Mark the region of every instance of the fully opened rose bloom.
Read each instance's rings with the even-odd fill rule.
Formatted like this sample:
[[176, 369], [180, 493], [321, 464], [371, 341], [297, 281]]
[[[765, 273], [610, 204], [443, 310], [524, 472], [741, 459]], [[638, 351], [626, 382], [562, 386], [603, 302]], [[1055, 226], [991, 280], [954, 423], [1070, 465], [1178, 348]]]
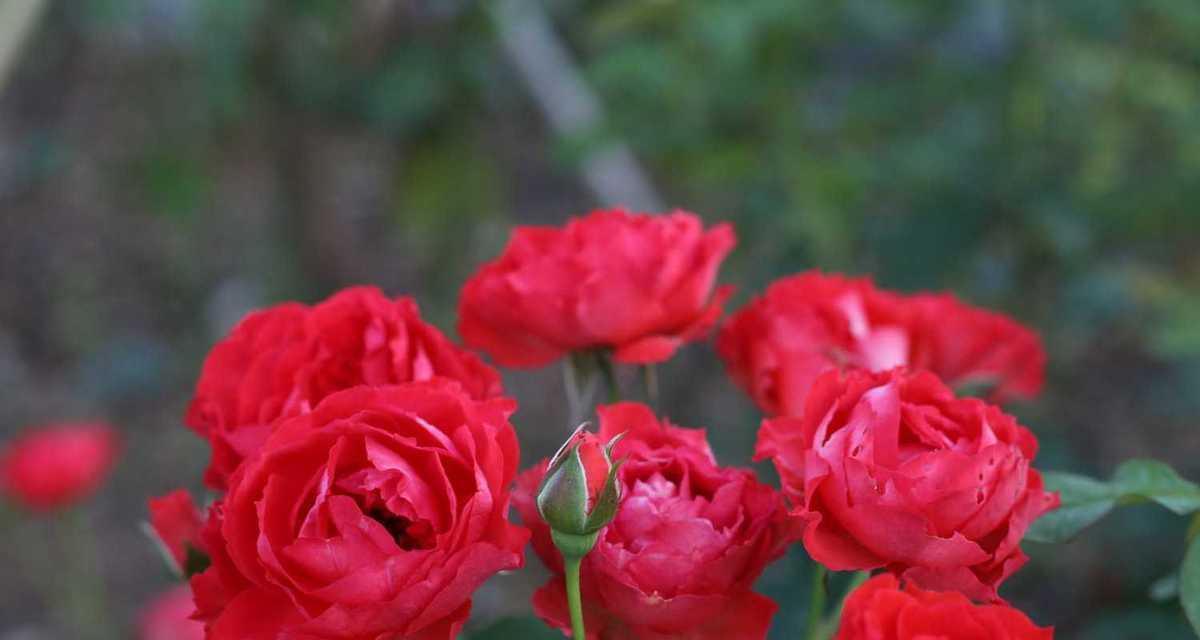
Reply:
[[253, 454], [266, 439], [275, 419], [307, 412], [328, 394], [361, 384], [388, 385], [441, 377], [456, 379], [467, 393], [478, 400], [501, 394], [499, 374], [473, 354], [453, 344], [439, 330], [421, 320], [416, 303], [408, 297], [390, 299], [375, 287], [349, 288], [314, 306], [287, 303], [249, 314], [208, 355], [185, 421], [189, 426], [210, 441], [214, 453], [204, 481], [213, 488], [225, 489], [229, 476], [243, 459]]
[[990, 388], [990, 400], [997, 402], [1036, 395], [1042, 386], [1046, 357], [1037, 334], [1003, 315], [967, 305], [948, 294], [921, 294], [906, 296], [877, 289], [869, 278], [854, 278], [811, 271], [775, 281], [764, 294], [733, 315], [720, 330], [717, 347], [731, 375], [765, 412], [774, 415], [794, 415], [802, 409], [805, 395], [817, 377], [832, 368], [862, 368], [880, 372], [898, 366], [931, 370], [952, 386], [982, 385]]
[[106, 478], [116, 460], [118, 452], [118, 435], [110, 425], [100, 422], [81, 422], [53, 424], [30, 429], [6, 445], [0, 455], [0, 486], [7, 496], [27, 509], [44, 512], [70, 506], [94, 493]]
[[996, 587], [1027, 560], [1018, 546], [1028, 526], [1041, 514], [1057, 506], [1057, 496], [1044, 492], [1041, 475], [1031, 466], [1037, 450], [1037, 439], [1013, 418], [979, 399], [961, 399], [929, 372], [909, 373], [899, 369], [881, 373], [831, 371], [816, 379], [801, 416], [765, 420], [759, 435], [756, 458], [771, 458], [780, 474], [783, 487], [795, 506], [795, 513], [807, 521], [803, 544], [814, 559], [834, 571], [885, 568], [925, 588], [960, 591], [977, 600], [997, 599]]
[[195, 609], [190, 588], [181, 585], [156, 597], [142, 612], [138, 620], [139, 640], [204, 640], [204, 624], [190, 618]]
[[960, 593], [925, 591], [911, 584], [902, 589], [894, 576], [884, 574], [871, 579], [856, 590], [846, 599], [836, 640], [1052, 640], [1053, 628], [1039, 628], [1020, 611], [1006, 605], [976, 605]]
[[467, 345], [487, 352], [499, 364], [515, 367], [539, 367], [575, 350], [610, 349], [618, 362], [644, 364], [665, 361], [685, 342], [705, 337], [718, 318], [729, 289], [714, 290], [719, 265], [735, 244], [735, 233], [727, 223], [705, 229], [699, 217], [681, 210], [659, 216], [612, 210], [595, 212], [559, 227], [526, 226], [516, 228], [502, 256], [483, 266], [463, 287], [459, 308], [459, 331]]
[[[624, 403], [599, 408], [601, 442], [625, 434], [612, 451], [613, 459], [625, 459], [618, 472], [623, 497], [614, 519], [603, 529], [593, 550], [583, 559], [581, 574], [585, 622], [589, 639], [751, 639], [764, 637], [777, 606], [771, 600], [750, 590], [763, 568], [782, 553], [787, 544], [796, 538], [799, 523], [786, 515], [782, 497], [748, 470], [718, 467], [701, 430], [683, 429], [657, 419], [644, 404]], [[520, 475], [514, 501], [524, 521], [532, 528], [534, 549], [556, 576], [536, 593], [533, 606], [538, 615], [556, 628], [570, 629], [561, 560], [535, 504], [535, 495], [546, 469], [545, 461]]]
[[509, 492], [519, 458], [515, 433], [507, 418], [516, 406], [507, 399], [475, 401], [454, 382], [438, 381], [397, 386], [359, 387], [329, 395], [309, 413], [284, 420], [272, 433], [259, 455], [246, 461], [231, 479], [229, 493], [212, 510], [203, 537], [213, 565], [191, 581], [200, 615], [209, 625], [209, 640], [346, 639], [420, 638], [449, 640], [458, 634], [470, 611], [472, 593], [495, 572], [520, 567], [528, 532], [507, 521]]

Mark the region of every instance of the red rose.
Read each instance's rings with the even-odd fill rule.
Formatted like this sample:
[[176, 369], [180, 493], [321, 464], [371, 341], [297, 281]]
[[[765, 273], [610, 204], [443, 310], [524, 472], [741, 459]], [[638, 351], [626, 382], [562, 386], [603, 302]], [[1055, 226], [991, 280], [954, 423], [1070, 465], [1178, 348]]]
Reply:
[[993, 402], [1037, 395], [1044, 378], [1045, 356], [1038, 335], [1005, 316], [966, 305], [949, 294], [904, 296], [876, 289], [869, 278], [850, 278], [810, 271], [774, 282], [767, 291], [729, 319], [719, 333], [717, 348], [733, 378], [746, 390], [765, 412], [774, 415], [794, 415], [802, 409], [805, 395], [817, 376], [832, 368], [854, 367], [880, 371], [901, 365], [933, 371], [953, 386], [988, 382]]
[[[787, 544], [797, 538], [799, 521], [787, 517], [781, 496], [747, 470], [718, 467], [701, 430], [682, 429], [658, 420], [645, 405], [625, 403], [599, 408], [601, 442], [626, 433], [613, 452], [614, 458], [626, 458], [618, 473], [623, 498], [616, 515], [582, 563], [581, 582], [588, 638], [625, 639], [687, 639], [764, 638], [776, 606], [771, 600], [750, 590], [765, 565], [781, 555]], [[534, 597], [534, 609], [547, 623], [564, 630], [570, 629], [562, 572], [562, 560], [535, 505], [535, 495], [546, 469], [545, 461], [519, 476], [513, 502], [533, 532], [533, 545], [545, 564], [558, 575], [541, 588]]]
[[1057, 495], [1044, 493], [1041, 475], [1031, 467], [1038, 446], [1035, 437], [1010, 416], [978, 399], [959, 399], [932, 374], [897, 370], [881, 373], [831, 371], [816, 379], [801, 416], [765, 420], [759, 436], [755, 458], [771, 458], [780, 474], [784, 490], [796, 506], [794, 511], [808, 521], [803, 542], [812, 557], [834, 571], [886, 568], [928, 589], [958, 590], [975, 599], [995, 599], [997, 586], [1027, 560], [1018, 546], [1030, 522], [1057, 505]]
[[516, 404], [506, 399], [474, 401], [454, 382], [438, 381], [397, 386], [359, 387], [329, 395], [309, 413], [281, 421], [256, 457], [248, 459], [233, 476], [225, 501], [214, 508], [203, 538], [212, 558], [212, 567], [191, 580], [200, 614], [209, 624], [209, 640], [274, 640], [281, 637], [310, 639], [453, 638], [467, 619], [473, 591], [495, 572], [520, 567], [528, 532], [507, 521], [509, 490], [519, 457], [515, 433], [508, 419]]
[[153, 498], [148, 501], [151, 527], [181, 574], [187, 571], [188, 547], [198, 550], [203, 548], [199, 540], [204, 521], [189, 493], [184, 490], [177, 490], [161, 498]]
[[908, 297], [906, 304], [910, 310], [909, 328], [912, 342], [908, 366], [932, 371], [955, 386], [983, 383], [990, 387], [989, 401], [999, 403], [1015, 398], [1033, 398], [1039, 393], [1044, 382], [1046, 355], [1038, 335], [1007, 316], [964, 304], [949, 294], [919, 294]]
[[421, 320], [416, 303], [408, 297], [389, 299], [375, 287], [348, 288], [312, 307], [290, 302], [250, 314], [208, 354], [185, 422], [210, 441], [214, 455], [205, 476], [206, 485], [224, 490], [229, 476], [243, 459], [253, 454], [267, 438], [274, 419], [308, 411], [328, 394], [361, 384], [386, 385], [443, 377], [457, 380], [473, 398], [482, 399], [501, 394], [499, 374], [474, 355], [454, 345], [439, 330]]
[[667, 360], [683, 342], [704, 337], [718, 318], [729, 289], [713, 290], [718, 268], [735, 243], [734, 230], [726, 223], [705, 230], [697, 216], [681, 211], [659, 216], [602, 210], [568, 222], [565, 227], [518, 227], [501, 257], [485, 265], [464, 285], [459, 306], [459, 332], [468, 345], [488, 352], [494, 360], [506, 366], [535, 367], [549, 363], [567, 352], [597, 348], [613, 348], [616, 361], [631, 363], [652, 363]]
[[114, 429], [107, 424], [98, 422], [52, 424], [32, 429], [10, 442], [0, 454], [0, 484], [8, 496], [28, 509], [45, 512], [68, 506], [88, 496], [97, 490], [115, 463], [118, 447], [118, 437]]
[[924, 640], [936, 638], [942, 640], [1052, 640], [1054, 628], [1039, 628], [1022, 612], [1005, 605], [975, 605], [960, 593], [925, 591], [909, 583], [902, 591], [895, 576], [884, 574], [871, 579], [848, 596], [835, 640]]
[[180, 586], [161, 594], [142, 611], [138, 626], [140, 640], [204, 640], [204, 625], [190, 618], [195, 610], [190, 589], [185, 586]]
[[595, 506], [605, 485], [607, 477], [612, 469], [612, 465], [605, 454], [605, 444], [593, 434], [585, 431], [579, 431], [575, 439], [566, 445], [578, 444], [581, 462], [583, 467], [586, 480], [587, 496], [587, 506], [589, 510]]

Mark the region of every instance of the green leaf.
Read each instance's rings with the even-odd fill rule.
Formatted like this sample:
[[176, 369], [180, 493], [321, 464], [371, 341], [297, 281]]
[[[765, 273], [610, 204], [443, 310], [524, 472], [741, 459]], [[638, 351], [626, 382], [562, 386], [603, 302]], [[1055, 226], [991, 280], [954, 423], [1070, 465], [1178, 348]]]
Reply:
[[1054, 543], [1068, 540], [1103, 517], [1116, 505], [1117, 497], [1109, 484], [1083, 476], [1059, 472], [1046, 472], [1043, 476], [1047, 490], [1058, 492], [1061, 500], [1061, 507], [1043, 516], [1033, 523], [1026, 534], [1026, 539], [1037, 542]]
[[1156, 580], [1151, 584], [1148, 595], [1152, 601], [1161, 603], [1173, 600], [1179, 596], [1179, 581], [1180, 577], [1178, 572], [1173, 572]]
[[1113, 483], [1121, 493], [1122, 501], [1142, 499], [1151, 500], [1179, 515], [1184, 515], [1200, 510], [1200, 486], [1181, 478], [1169, 465], [1153, 460], [1138, 459], [1128, 461], [1119, 466], [1114, 476]]
[[1102, 518], [1116, 506], [1152, 501], [1179, 515], [1200, 511], [1200, 486], [1181, 477], [1166, 464], [1154, 460], [1139, 459], [1128, 461], [1120, 465], [1108, 483], [1071, 473], [1049, 472], [1044, 474], [1047, 489], [1060, 493], [1061, 507], [1038, 519], [1028, 530], [1027, 539], [1038, 542], [1060, 542], [1070, 539], [1084, 529]]
[[519, 638], [527, 640], [560, 640], [564, 637], [562, 633], [550, 628], [537, 619], [531, 616], [503, 618], [478, 631], [469, 634], [469, 640], [508, 640], [514, 638]]
[[1180, 600], [1185, 613], [1194, 630], [1200, 635], [1200, 539], [1192, 541], [1187, 551], [1180, 571], [1179, 584]]

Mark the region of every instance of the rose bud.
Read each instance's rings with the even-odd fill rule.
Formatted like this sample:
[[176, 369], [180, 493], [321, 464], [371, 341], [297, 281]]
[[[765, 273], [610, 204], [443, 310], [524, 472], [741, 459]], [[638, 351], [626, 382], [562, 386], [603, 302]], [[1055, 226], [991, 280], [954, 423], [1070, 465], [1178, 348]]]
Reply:
[[[616, 480], [620, 463], [612, 462], [611, 451], [622, 436], [615, 436], [605, 445], [595, 435], [585, 431], [585, 424], [579, 427], [552, 458], [537, 493], [536, 501], [539, 513], [556, 535], [555, 540], [566, 555], [585, 555], [594, 543], [596, 533], [608, 524], [615, 514], [620, 501], [620, 487]], [[570, 549], [562, 549], [565, 543]]]
[[731, 376], [768, 415], [795, 415], [802, 410], [805, 395], [817, 377], [830, 369], [855, 368], [881, 372], [897, 366], [930, 370], [954, 387], [985, 386], [993, 403], [1036, 396], [1042, 386], [1046, 357], [1037, 334], [1004, 315], [967, 305], [948, 294], [903, 295], [877, 289], [869, 278], [854, 278], [811, 271], [781, 279], [725, 322], [718, 335], [717, 348]]
[[1032, 521], [1058, 504], [1057, 496], [1044, 491], [1041, 475], [1031, 466], [1038, 448], [1034, 434], [997, 408], [975, 398], [958, 398], [934, 374], [898, 369], [883, 373], [831, 371], [816, 379], [801, 416], [765, 420], [759, 433], [755, 459], [770, 458], [780, 474], [782, 486], [794, 505], [794, 513], [807, 521], [803, 542], [811, 557], [833, 571], [885, 568], [924, 588], [959, 591], [976, 600], [997, 600], [997, 586], [1028, 560], [1018, 545]]
[[204, 640], [204, 624], [190, 618], [195, 610], [191, 590], [186, 586], [180, 586], [160, 595], [144, 608], [138, 622], [139, 640]]
[[[659, 420], [647, 406], [633, 402], [599, 407], [600, 441], [624, 434], [611, 453], [623, 461], [616, 475], [622, 498], [612, 522], [599, 533], [594, 549], [582, 559], [580, 571], [582, 612], [589, 640], [664, 640], [671, 637], [697, 640], [764, 639], [777, 605], [751, 589], [764, 568], [797, 539], [804, 522], [787, 514], [782, 494], [758, 480], [752, 470], [718, 466], [702, 430], [681, 428]], [[549, 624], [560, 629], [570, 628], [569, 566], [556, 550], [552, 530], [539, 514], [535, 497], [549, 466], [545, 461], [519, 475], [513, 503], [533, 533], [533, 546], [546, 566], [556, 574], [533, 597], [534, 612]]]
[[205, 569], [209, 561], [200, 542], [200, 535], [204, 521], [191, 496], [187, 491], [181, 489], [159, 498], [153, 498], [148, 501], [150, 531], [159, 543], [173, 571], [180, 576], [188, 577]]
[[213, 457], [205, 474], [205, 483], [212, 489], [226, 490], [229, 477], [244, 458], [252, 456], [264, 443], [277, 419], [307, 413], [329, 394], [359, 385], [386, 385], [428, 380], [437, 377], [455, 379], [472, 398], [480, 400], [499, 396], [502, 392], [499, 374], [473, 354], [457, 346], [433, 326], [422, 320], [416, 303], [409, 297], [388, 298], [378, 288], [362, 286], [345, 289], [313, 306], [289, 302], [248, 314], [208, 355], [185, 419], [188, 426], [210, 442]]
[[463, 285], [459, 305], [459, 333], [467, 345], [487, 352], [496, 362], [506, 366], [528, 368], [546, 365], [570, 352], [610, 350], [617, 363], [648, 364], [668, 360], [683, 343], [705, 337], [716, 322], [731, 289], [714, 287], [719, 266], [736, 242], [731, 225], [721, 223], [706, 230], [698, 216], [681, 210], [662, 215], [636, 214], [618, 209], [592, 212], [561, 227], [518, 226], [501, 256], [486, 264]]
[[32, 429], [10, 442], [0, 454], [0, 487], [12, 499], [26, 508], [34, 511], [45, 512], [69, 506], [95, 492], [108, 474], [116, 460], [118, 448], [118, 435], [109, 424], [97, 422], [53, 424]]
[[231, 478], [229, 493], [212, 510], [201, 536], [213, 564], [191, 580], [200, 619], [206, 622], [208, 640], [275, 640], [279, 638], [367, 639], [398, 638], [449, 640], [460, 634], [470, 612], [473, 593], [493, 574], [521, 567], [528, 532], [509, 521], [509, 494], [519, 456], [516, 434], [509, 420], [516, 404], [508, 399], [475, 400], [452, 381], [439, 380], [391, 386], [361, 386], [328, 395], [310, 412], [280, 421], [257, 456], [247, 459]]
[[895, 576], [883, 574], [866, 582], [847, 597], [835, 640], [923, 640], [933, 638], [944, 640], [1052, 640], [1054, 633], [1053, 628], [1039, 628], [1022, 612], [1007, 605], [976, 605], [960, 593], [925, 591], [910, 583], [901, 589]]

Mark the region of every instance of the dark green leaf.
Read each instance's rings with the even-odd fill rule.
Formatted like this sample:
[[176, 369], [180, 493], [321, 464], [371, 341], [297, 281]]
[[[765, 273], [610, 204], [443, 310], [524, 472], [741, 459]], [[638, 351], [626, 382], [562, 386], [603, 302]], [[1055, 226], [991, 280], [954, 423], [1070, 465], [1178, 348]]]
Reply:
[[1070, 473], [1048, 472], [1044, 474], [1047, 489], [1060, 493], [1061, 507], [1037, 520], [1028, 530], [1027, 539], [1038, 542], [1061, 542], [1069, 539], [1104, 516], [1116, 506], [1153, 501], [1179, 515], [1184, 515], [1200, 510], [1200, 486], [1182, 478], [1166, 464], [1153, 460], [1129, 460], [1119, 466], [1109, 483]]
[[1194, 630], [1200, 635], [1200, 538], [1191, 542], [1186, 554], [1180, 571], [1179, 584], [1180, 600], [1186, 615]]
[[1149, 594], [1150, 599], [1156, 602], [1166, 602], [1174, 599], [1179, 596], [1179, 575], [1176, 571], [1156, 580], [1150, 587]]
[[1112, 483], [1120, 493], [1122, 501], [1141, 498], [1154, 501], [1177, 514], [1184, 515], [1200, 509], [1200, 487], [1193, 483], [1182, 478], [1170, 467], [1164, 463], [1153, 460], [1140, 459], [1127, 461], [1118, 467]]
[[1084, 476], [1058, 472], [1048, 472], [1043, 475], [1047, 489], [1060, 493], [1061, 506], [1035, 521], [1026, 534], [1026, 539], [1037, 542], [1062, 542], [1070, 539], [1083, 529], [1102, 518], [1115, 506], [1117, 497], [1108, 484]]

